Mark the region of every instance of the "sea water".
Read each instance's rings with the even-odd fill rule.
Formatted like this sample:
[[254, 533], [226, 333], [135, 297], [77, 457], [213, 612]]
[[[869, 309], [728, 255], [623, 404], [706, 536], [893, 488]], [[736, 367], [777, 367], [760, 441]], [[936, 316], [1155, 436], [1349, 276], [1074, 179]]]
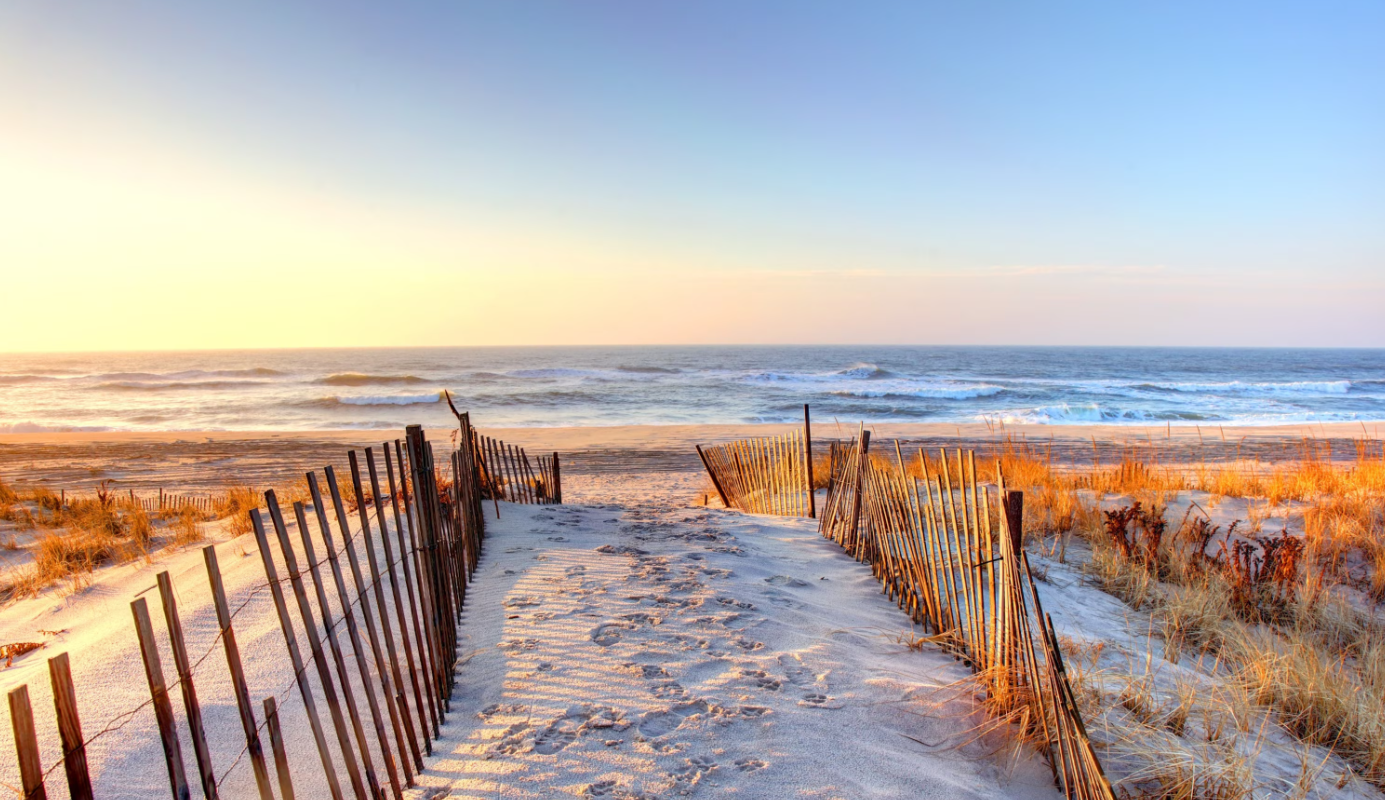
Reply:
[[1154, 348], [771, 346], [508, 347], [292, 350], [70, 354], [0, 354], [0, 432], [112, 430], [238, 430], [395, 429], [409, 423], [444, 426], [451, 422], [442, 391], [487, 427], [697, 423], [797, 422], [807, 402], [821, 422], [1019, 422], [1043, 424], [1269, 424], [1385, 420], [1385, 350]]

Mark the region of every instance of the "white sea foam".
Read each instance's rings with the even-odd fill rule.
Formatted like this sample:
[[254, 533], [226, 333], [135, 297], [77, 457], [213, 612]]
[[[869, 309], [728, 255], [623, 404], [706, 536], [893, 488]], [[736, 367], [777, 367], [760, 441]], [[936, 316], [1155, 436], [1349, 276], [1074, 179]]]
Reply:
[[117, 430], [116, 428], [104, 426], [51, 425], [29, 422], [21, 422], [17, 423], [0, 423], [0, 433], [11, 434], [36, 433], [87, 432], [103, 432]]
[[1147, 387], [1176, 392], [1219, 394], [1251, 394], [1271, 396], [1278, 395], [1331, 395], [1346, 394], [1352, 389], [1352, 382], [1347, 380], [1331, 381], [1269, 382], [1245, 382], [1237, 381], [1213, 383], [1163, 382], [1145, 382], [1131, 385], [1138, 389]]
[[928, 398], [962, 400], [993, 396], [1005, 391], [1003, 387], [985, 384], [926, 383], [897, 382], [879, 382], [866, 387], [851, 387], [834, 389], [828, 393], [838, 396], [868, 398], [886, 398], [893, 397]]
[[401, 395], [373, 395], [338, 397], [332, 398], [335, 402], [345, 405], [360, 406], [411, 405], [439, 403], [443, 398], [439, 391], [425, 394]]

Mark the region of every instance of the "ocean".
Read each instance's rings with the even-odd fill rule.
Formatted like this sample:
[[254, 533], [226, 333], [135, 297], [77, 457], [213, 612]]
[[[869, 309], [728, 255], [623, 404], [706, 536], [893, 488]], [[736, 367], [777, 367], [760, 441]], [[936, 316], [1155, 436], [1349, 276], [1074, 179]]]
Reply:
[[0, 354], [0, 432], [105, 431], [396, 429], [408, 423], [447, 426], [452, 418], [439, 397], [444, 389], [484, 427], [783, 422], [800, 420], [804, 402], [822, 422], [978, 422], [1151, 425], [1266, 424], [1385, 420], [1385, 350], [1157, 348], [770, 346], [642, 346], [638, 347], [501, 347], [228, 351], [73, 354]]

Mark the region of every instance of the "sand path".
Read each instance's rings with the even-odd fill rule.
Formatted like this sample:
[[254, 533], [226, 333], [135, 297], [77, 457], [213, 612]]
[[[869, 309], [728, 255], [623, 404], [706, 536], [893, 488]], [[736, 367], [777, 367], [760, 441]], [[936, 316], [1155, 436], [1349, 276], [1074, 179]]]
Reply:
[[[970, 676], [966, 668], [934, 648], [909, 649], [909, 619], [884, 597], [868, 570], [819, 536], [812, 521], [748, 515], [698, 506], [705, 478], [697, 473], [575, 475], [567, 506], [539, 506], [487, 505], [487, 537], [460, 627], [460, 664], [449, 716], [412, 798], [680, 797], [948, 798], [1057, 797], [1048, 769], [1032, 754], [1015, 762], [993, 754], [995, 742], [969, 743], [980, 720], [972, 703], [945, 687]], [[198, 688], [223, 797], [255, 796], [239, 726], [197, 547], [97, 571], [92, 585], [73, 594], [59, 588], [0, 610], [0, 641], [22, 641], [50, 629], [49, 647], [20, 659], [3, 673], [8, 687], [28, 683], [37, 709], [52, 709], [44, 658], [60, 650], [71, 651], [84, 724], [90, 732], [114, 726], [88, 749], [99, 798], [166, 798], [168, 784], [131, 625], [129, 602], [139, 592], [152, 599], [155, 572], [171, 571], [191, 652], [208, 656], [198, 669]], [[245, 536], [216, 543], [253, 697], [277, 696], [299, 797], [326, 797], [321, 771], [252, 538]], [[39, 737], [46, 765], [59, 750], [51, 713], [41, 713]], [[18, 784], [13, 760], [0, 761], [0, 783]], [[181, 723], [186, 759], [192, 750]]]
[[470, 592], [462, 626], [464, 659], [445, 736], [421, 783], [454, 797], [672, 797], [676, 796], [801, 797], [1054, 797], [1048, 770], [1033, 758], [1002, 768], [980, 744], [964, 745], [977, 721], [963, 701], [929, 706], [949, 694], [935, 688], [966, 677], [966, 669], [934, 650], [912, 651], [899, 641], [908, 630], [907, 618], [883, 597], [868, 571], [818, 536], [813, 522], [750, 516], [694, 507], [678, 507], [658, 498], [597, 506], [502, 507], [502, 519], [489, 522], [485, 554]]

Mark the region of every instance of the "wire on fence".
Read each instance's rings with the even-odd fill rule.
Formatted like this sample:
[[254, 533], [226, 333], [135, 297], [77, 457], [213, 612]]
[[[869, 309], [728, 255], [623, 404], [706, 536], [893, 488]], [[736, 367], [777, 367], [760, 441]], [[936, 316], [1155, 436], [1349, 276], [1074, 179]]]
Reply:
[[[161, 572], [158, 581], [179, 690], [197, 767], [195, 775], [206, 797], [212, 798], [249, 754], [261, 800], [274, 798], [260, 736], [269, 732], [281, 797], [292, 797], [294, 788], [278, 727], [279, 714], [296, 689], [313, 731], [330, 795], [345, 800], [317, 710], [317, 691], [322, 694], [356, 800], [373, 800], [383, 795], [373, 756], [384, 760], [391, 795], [397, 800], [424, 764], [449, 710], [457, 665], [457, 624], [484, 535], [482, 497], [528, 502], [562, 502], [558, 455], [540, 458], [536, 473], [522, 450], [477, 434], [467, 414], [458, 413], [457, 445], [441, 464], [419, 426], [410, 426], [404, 439], [384, 444], [382, 465], [367, 447], [364, 474], [356, 452], [350, 452], [350, 509], [358, 514], [354, 531], [344, 494], [331, 467], [323, 471], [330, 501], [323, 498], [315, 473], [306, 476], [313, 503], [292, 503], [304, 557], [302, 568], [275, 492], [264, 493], [269, 526], [259, 508], [249, 512], [266, 575], [233, 609], [228, 606], [214, 546], [203, 548], [219, 629], [209, 646], [193, 660], [188, 656], [171, 579]], [[86, 754], [89, 745], [129, 724], [151, 705], [155, 708], [174, 797], [188, 797], [189, 790], [170, 697], [145, 599], [132, 602], [151, 698], [109, 720], [96, 734], [82, 736], [66, 652], [50, 659], [63, 753], [62, 759], [43, 771], [24, 686], [10, 695], [25, 797], [46, 797], [45, 782], [60, 765], [66, 768], [72, 798], [92, 798]], [[293, 669], [292, 680], [265, 699], [263, 720], [256, 720], [234, 632], [234, 620], [267, 589], [272, 595]], [[201, 665], [219, 648], [226, 654], [246, 742], [218, 776], [207, 743], [194, 683]], [[491, 479], [481, 447], [506, 447], [506, 456], [493, 459], [491, 469], [508, 471], [504, 484]], [[157, 502], [161, 508], [204, 507], [161, 490]], [[357, 696], [365, 696], [374, 743], [367, 736]], [[301, 624], [309, 646], [304, 659], [297, 630]], [[319, 689], [305, 679], [310, 667], [318, 672]], [[287, 585], [298, 613], [296, 623], [284, 590]], [[329, 503], [342, 541], [334, 542]], [[277, 560], [268, 539], [272, 529], [279, 548]], [[317, 536], [313, 537], [307, 512], [316, 516]], [[342, 628], [348, 634], [349, 648], [337, 640]], [[334, 588], [339, 614], [333, 614], [331, 592]], [[365, 624], [367, 639], [360, 638], [358, 619]], [[342, 562], [351, 575], [352, 587], [346, 585]], [[365, 553], [366, 571], [357, 552], [358, 542]], [[348, 668], [347, 656], [355, 662], [354, 676]], [[131, 503], [152, 502], [132, 495]], [[318, 558], [315, 537], [324, 554]]]

